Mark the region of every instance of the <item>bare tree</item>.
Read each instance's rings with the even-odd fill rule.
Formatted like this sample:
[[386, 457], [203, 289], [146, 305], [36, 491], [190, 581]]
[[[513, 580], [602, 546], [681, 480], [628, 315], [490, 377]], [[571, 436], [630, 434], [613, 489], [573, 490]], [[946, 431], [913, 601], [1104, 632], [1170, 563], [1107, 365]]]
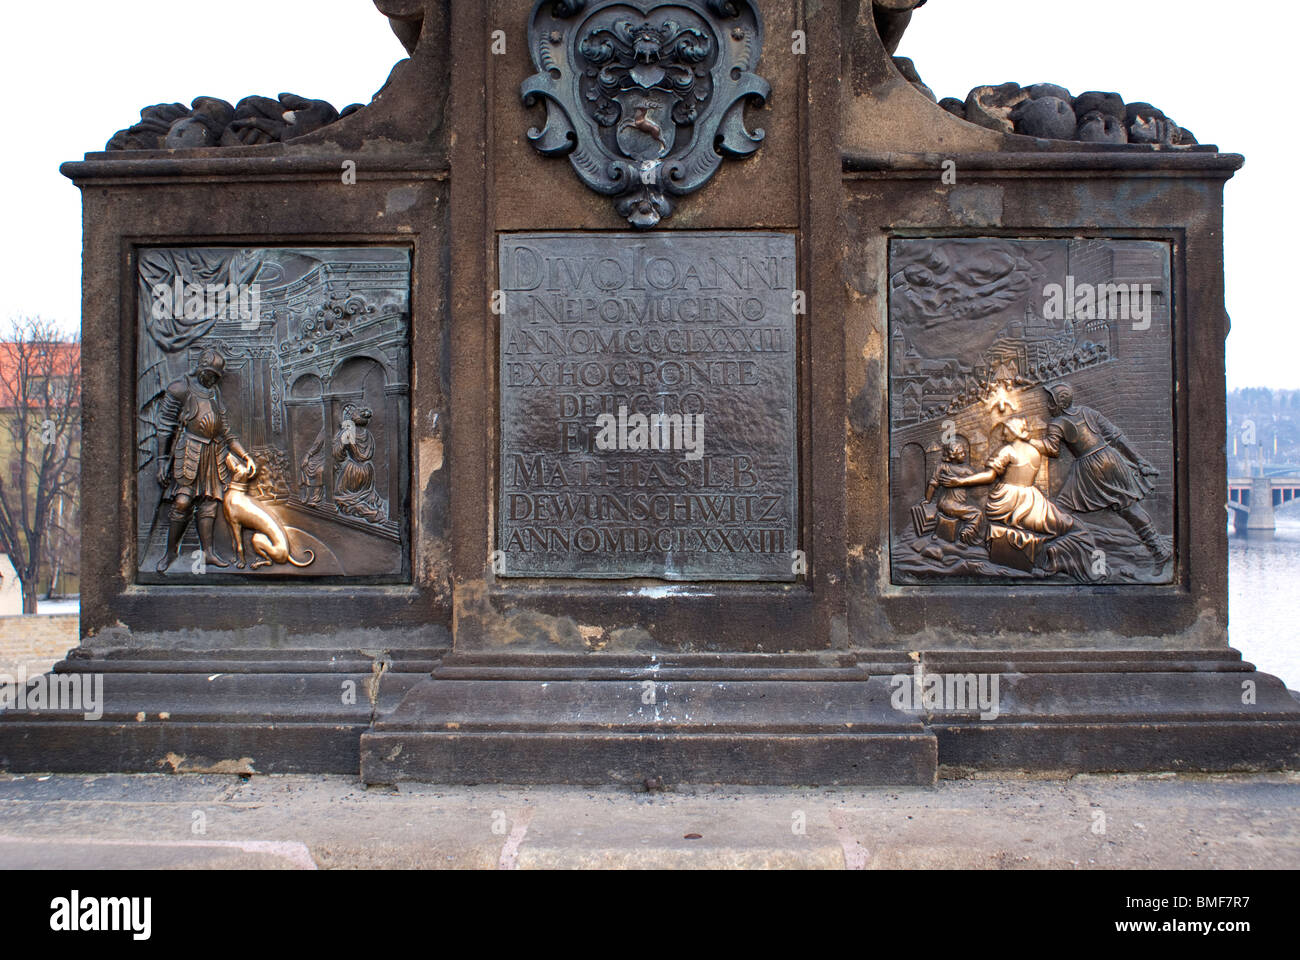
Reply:
[[46, 540], [62, 506], [64, 523], [70, 514], [66, 502], [77, 500], [80, 445], [80, 337], [63, 334], [53, 323], [37, 318], [14, 320], [10, 342], [0, 342], [0, 442], [9, 441], [0, 452], [0, 551], [8, 554], [21, 582], [24, 614], [35, 613], [43, 558], [47, 560]]
[[65, 496], [59, 498], [51, 509], [50, 520], [43, 543], [44, 561], [49, 577], [46, 599], [62, 594], [68, 576], [78, 577], [80, 569], [80, 499]]

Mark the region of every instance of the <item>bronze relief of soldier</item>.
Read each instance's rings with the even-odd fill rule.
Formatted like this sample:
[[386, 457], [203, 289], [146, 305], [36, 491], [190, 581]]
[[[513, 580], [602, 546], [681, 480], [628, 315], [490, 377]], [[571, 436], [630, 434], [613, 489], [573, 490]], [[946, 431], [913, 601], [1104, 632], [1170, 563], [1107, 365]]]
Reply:
[[[410, 250], [400, 247], [225, 248], [177, 247], [141, 251], [136, 356], [135, 531], [137, 576], [141, 584], [194, 584], [198, 578], [220, 589], [267, 579], [357, 578], [372, 582], [406, 582], [409, 560], [404, 511], [409, 461], [409, 386]], [[336, 457], [339, 405], [351, 402], [356, 416], [345, 427]], [[375, 410], [384, 421], [378, 429], [362, 409]]]
[[243, 461], [251, 477], [256, 471], [256, 464], [231, 429], [219, 385], [225, 369], [225, 358], [214, 349], [205, 349], [192, 372], [168, 385], [160, 406], [157, 456], [159, 484], [163, 487], [163, 502], [171, 501], [166, 551], [155, 569], [164, 574], [179, 557], [180, 546], [191, 519], [195, 519], [205, 564], [226, 569], [231, 564], [217, 554], [214, 544], [215, 523], [230, 480], [226, 459], [227, 450]]
[[1051, 419], [1043, 439], [1033, 443], [1048, 457], [1057, 458], [1063, 445], [1075, 458], [1055, 499], [1068, 510], [1083, 514], [1111, 510], [1129, 524], [1157, 563], [1162, 564], [1172, 558], [1172, 551], [1140, 503], [1153, 489], [1151, 478], [1159, 476], [1159, 471], [1130, 447], [1125, 436], [1111, 421], [1094, 409], [1075, 403], [1073, 389], [1064, 382], [1046, 388]]

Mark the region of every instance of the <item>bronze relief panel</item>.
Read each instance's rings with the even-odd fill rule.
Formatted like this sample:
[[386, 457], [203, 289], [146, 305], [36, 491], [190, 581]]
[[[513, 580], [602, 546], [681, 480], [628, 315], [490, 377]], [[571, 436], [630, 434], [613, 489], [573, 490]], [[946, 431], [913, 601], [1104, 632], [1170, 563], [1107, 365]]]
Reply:
[[178, 247], [138, 249], [137, 418], [137, 582], [146, 583], [250, 582], [260, 578], [335, 578], [361, 582], [399, 582], [409, 576], [408, 537], [410, 250], [399, 247], [305, 248]]
[[1105, 239], [979, 239], [896, 239], [891, 242], [889, 276], [890, 533], [892, 581], [897, 584], [955, 583], [1168, 584], [1174, 579], [1174, 439], [1170, 247], [1164, 242]]

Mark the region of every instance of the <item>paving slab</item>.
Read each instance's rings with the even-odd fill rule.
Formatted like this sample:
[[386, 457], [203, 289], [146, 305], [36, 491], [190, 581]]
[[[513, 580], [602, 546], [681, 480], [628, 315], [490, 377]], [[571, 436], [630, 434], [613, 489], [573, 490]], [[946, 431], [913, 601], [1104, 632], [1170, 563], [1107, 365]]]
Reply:
[[369, 789], [354, 778], [337, 776], [112, 775], [94, 776], [0, 775], [0, 868], [137, 868], [342, 869], [367, 868], [582, 869], [803, 868], [848, 869], [965, 868], [1150, 868], [1300, 868], [1300, 773], [1245, 775], [1166, 774], [1056, 777], [984, 777], [943, 780], [933, 787], [828, 789], [695, 786], [642, 792], [621, 788], [395, 786]]

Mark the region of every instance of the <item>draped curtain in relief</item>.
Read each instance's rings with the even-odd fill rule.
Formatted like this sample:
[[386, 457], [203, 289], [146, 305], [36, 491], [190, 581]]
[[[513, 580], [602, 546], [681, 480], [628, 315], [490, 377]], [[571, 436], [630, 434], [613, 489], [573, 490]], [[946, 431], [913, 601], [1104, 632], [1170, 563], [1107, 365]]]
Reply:
[[154, 311], [156, 286], [164, 286], [174, 290], [178, 278], [181, 284], [217, 285], [246, 284], [253, 283], [264, 263], [265, 251], [210, 248], [166, 248], [140, 251], [139, 260], [139, 301], [140, 323], [149, 336], [140, 338], [137, 395], [140, 417], [140, 430], [137, 439], [140, 470], [146, 468], [154, 459], [156, 429], [153, 421], [157, 403], [169, 380], [179, 372], [166, 362], [168, 357], [181, 352], [210, 332], [221, 315], [204, 310], [191, 317], [182, 309]]

